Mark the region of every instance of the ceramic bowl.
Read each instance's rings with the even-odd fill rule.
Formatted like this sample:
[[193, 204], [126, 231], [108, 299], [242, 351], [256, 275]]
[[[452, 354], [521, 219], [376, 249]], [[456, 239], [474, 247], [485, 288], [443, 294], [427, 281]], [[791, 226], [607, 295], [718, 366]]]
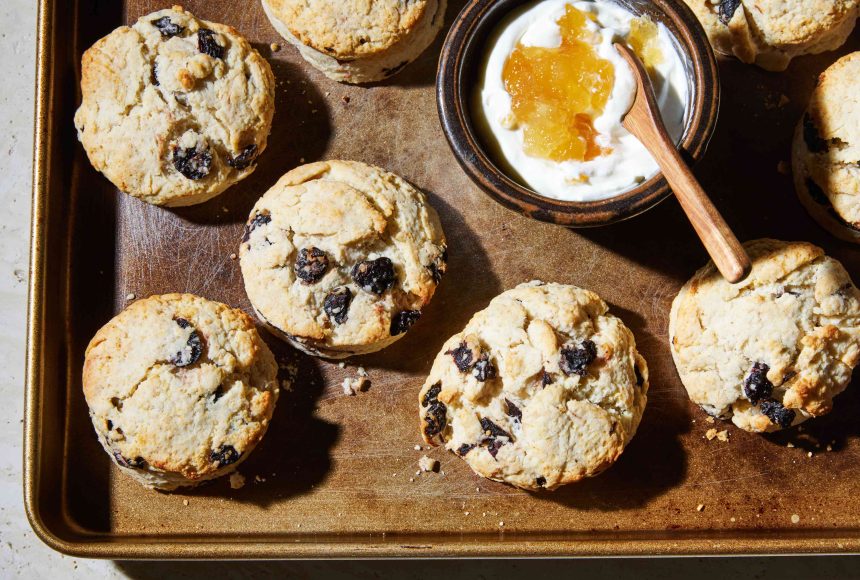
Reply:
[[[589, 227], [603, 225], [630, 218], [651, 208], [672, 193], [660, 172], [644, 182], [605, 200], [580, 202], [559, 200], [543, 196], [505, 174], [488, 153], [471, 119], [471, 101], [489, 36], [503, 18], [519, 6], [533, 0], [471, 0], [453, 22], [442, 49], [436, 83], [438, 110], [445, 135], [459, 163], [474, 182], [500, 204], [532, 218], [571, 227]], [[717, 121], [720, 91], [717, 64], [706, 34], [690, 9], [680, 0], [611, 0], [636, 15], [645, 15], [665, 25], [676, 43], [685, 68], [688, 87], [685, 130], [679, 146], [688, 162], [694, 163], [704, 154]]]

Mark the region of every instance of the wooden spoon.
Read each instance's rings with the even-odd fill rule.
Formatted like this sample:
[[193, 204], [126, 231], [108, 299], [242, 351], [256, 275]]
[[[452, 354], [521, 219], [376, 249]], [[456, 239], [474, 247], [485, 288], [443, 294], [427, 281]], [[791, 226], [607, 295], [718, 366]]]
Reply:
[[615, 47], [631, 67], [636, 83], [636, 93], [633, 104], [621, 123], [627, 130], [641, 141], [653, 156], [699, 237], [722, 275], [731, 283], [736, 283], [746, 278], [751, 269], [751, 263], [744, 249], [680, 155], [666, 129], [660, 114], [650, 79], [642, 63], [632, 50], [625, 45], [616, 42]]

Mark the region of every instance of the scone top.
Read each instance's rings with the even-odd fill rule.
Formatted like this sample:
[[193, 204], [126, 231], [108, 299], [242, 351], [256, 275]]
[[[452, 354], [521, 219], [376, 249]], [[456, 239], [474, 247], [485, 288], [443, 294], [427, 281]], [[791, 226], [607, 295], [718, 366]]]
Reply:
[[649, 385], [647, 365], [636, 349], [635, 340], [621, 320], [609, 314], [607, 306], [595, 293], [569, 285], [534, 282], [520, 285], [494, 298], [486, 309], [475, 314], [463, 331], [450, 338], [441, 350], [419, 395], [420, 428], [426, 442], [444, 446], [464, 459], [479, 475], [530, 490], [552, 489], [599, 473], [613, 464], [636, 432], [645, 407]]
[[147, 298], [133, 303], [99, 330], [88, 346], [83, 371], [83, 390], [99, 440], [114, 460], [147, 486], [165, 489], [194, 484], [229, 471], [249, 454], [266, 430], [278, 397], [277, 366], [273, 355], [260, 338], [251, 319], [241, 311], [189, 294], [170, 294]]
[[[860, 95], [860, 52], [855, 52], [841, 58], [820, 75], [818, 82], [812, 94], [803, 127], [805, 140], [810, 152], [814, 154], [826, 154], [830, 163], [860, 164]], [[856, 195], [860, 199], [860, 190]]]
[[254, 172], [256, 158], [266, 147], [274, 110], [274, 78], [270, 66], [236, 30], [229, 26], [200, 20], [178, 6], [141, 17], [132, 27], [122, 26], [95, 43], [83, 54], [81, 72], [82, 103], [75, 115], [75, 127], [93, 166], [123, 191], [156, 205], [181, 206], [204, 202]]
[[808, 243], [761, 239], [746, 243], [745, 247], [754, 265], [750, 277], [738, 284], [728, 284], [711, 263], [701, 269], [681, 290], [673, 302], [669, 328], [672, 351], [678, 371], [691, 399], [711, 415], [730, 420], [740, 428], [755, 432], [777, 431], [830, 412], [833, 398], [845, 389], [860, 358], [860, 294], [839, 262], [826, 256], [820, 248]]
[[279, 19], [300, 42], [328, 55], [341, 60], [350, 60], [383, 53], [406, 37], [426, 14], [433, 3], [427, 0], [319, 0], [312, 2], [302, 0], [264, 0], [275, 17]]
[[379, 350], [401, 337], [420, 316], [422, 307], [429, 301], [446, 268], [445, 240], [438, 217], [421, 192], [394, 174], [358, 162], [329, 161], [305, 165], [286, 174], [258, 201], [251, 213], [240, 250], [242, 272], [248, 296], [263, 321], [278, 334], [310, 354], [339, 357]]

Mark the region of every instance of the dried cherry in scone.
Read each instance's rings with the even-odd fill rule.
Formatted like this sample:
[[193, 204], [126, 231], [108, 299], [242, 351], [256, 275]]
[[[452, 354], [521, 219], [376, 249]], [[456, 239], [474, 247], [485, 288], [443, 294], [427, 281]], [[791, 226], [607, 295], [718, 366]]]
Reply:
[[761, 402], [760, 407], [761, 412], [769, 418], [774, 424], [784, 428], [790, 427], [793, 423], [796, 416], [796, 412], [790, 409], [786, 409], [781, 403], [775, 400], [769, 399]]
[[213, 450], [210, 455], [210, 460], [218, 465], [218, 467], [223, 467], [234, 463], [239, 460], [240, 455], [234, 447], [230, 445], [223, 445], [216, 450]]
[[271, 215], [265, 211], [263, 212], [257, 212], [253, 218], [246, 224], [243, 235], [242, 240], [243, 243], [248, 241], [251, 234], [256, 228], [271, 222]]
[[460, 372], [468, 372], [474, 365], [476, 357], [474, 350], [465, 342], [462, 342], [455, 348], [446, 352], [448, 354], [452, 356], [455, 364]]
[[243, 170], [250, 166], [255, 161], [257, 152], [257, 144], [251, 144], [242, 149], [240, 153], [235, 156], [228, 157], [227, 162], [230, 167], [239, 170]]
[[565, 346], [561, 349], [560, 356], [560, 368], [568, 376], [575, 374], [582, 376], [586, 374], [588, 365], [596, 359], [597, 353], [596, 344], [592, 341], [587, 339], [583, 341], [579, 347]]
[[406, 310], [397, 313], [392, 318], [390, 326], [390, 335], [395, 336], [407, 332], [421, 316], [421, 312], [418, 310]]
[[470, 451], [476, 447], [476, 445], [474, 444], [463, 444], [458, 448], [456, 453], [461, 456], [465, 456]]
[[743, 388], [745, 396], [753, 403], [757, 403], [761, 400], [770, 398], [772, 394], [774, 386], [767, 377], [767, 374], [770, 369], [768, 365], [760, 362], [755, 362], [748, 375], [744, 381]]
[[294, 267], [294, 271], [297, 277], [307, 284], [313, 284], [320, 280], [325, 274], [329, 266], [329, 260], [327, 254], [322, 250], [316, 247], [302, 248], [299, 252]]
[[198, 32], [198, 50], [202, 53], [206, 54], [214, 58], [223, 59], [224, 53], [224, 47], [218, 44], [214, 37], [214, 31], [207, 29], [200, 29]]
[[472, 373], [477, 380], [483, 382], [495, 378], [497, 373], [496, 368], [489, 360], [489, 355], [486, 353], [482, 353], [480, 357], [474, 366]]
[[520, 422], [522, 421], [522, 412], [520, 408], [506, 397], [504, 400], [505, 404], [505, 411], [508, 416], [512, 417], [515, 421]]
[[347, 320], [349, 307], [353, 296], [351, 290], [346, 287], [339, 287], [334, 289], [325, 297], [324, 301], [323, 308], [328, 317], [337, 324], [341, 324]]
[[151, 24], [158, 29], [163, 38], [169, 38], [181, 34], [185, 29], [183, 26], [173, 23], [167, 15], [152, 21]]
[[[192, 328], [192, 331], [187, 341], [185, 346], [170, 359], [171, 363], [178, 367], [183, 367], [188, 366], [197, 362], [202, 354], [203, 348], [202, 339], [196, 330]], [[183, 318], [176, 318], [175, 321], [181, 328], [188, 328], [192, 326], [189, 321]]]
[[380, 295], [392, 287], [396, 281], [396, 275], [392, 261], [386, 257], [381, 257], [374, 260], [363, 261], [355, 265], [351, 273], [354, 280], [359, 287], [365, 291]]
[[147, 463], [142, 457], [136, 457], [132, 459], [127, 458], [123, 456], [120, 452], [116, 451], [113, 454], [116, 459], [118, 464], [124, 467], [138, 469], [144, 468]]
[[447, 425], [447, 408], [442, 402], [438, 401], [438, 396], [441, 391], [441, 383], [436, 383], [426, 392], [421, 405], [427, 409], [426, 414], [424, 419], [426, 424], [423, 432], [429, 437], [435, 436], [441, 433]]
[[724, 24], [728, 25], [741, 3], [741, 0], [721, 0], [719, 4], [718, 13], [720, 21]]
[[500, 448], [505, 444], [513, 440], [510, 434], [488, 418], [484, 417], [479, 420], [484, 434], [484, 439], [483, 443], [487, 444], [487, 449], [491, 456], [495, 458]]
[[212, 154], [206, 149], [202, 149], [195, 147], [183, 148], [175, 146], [172, 150], [172, 161], [176, 170], [188, 179], [197, 180], [206, 177], [210, 172], [212, 160]]
[[822, 138], [816, 125], [811, 116], [808, 113], [803, 116], [803, 138], [810, 152], [815, 153], [820, 153], [827, 152], [829, 148], [827, 142]]
[[447, 248], [444, 248], [441, 254], [436, 257], [431, 264], [427, 266], [427, 267], [430, 272], [435, 284], [439, 284], [443, 276], [447, 270], [447, 261], [448, 257]]

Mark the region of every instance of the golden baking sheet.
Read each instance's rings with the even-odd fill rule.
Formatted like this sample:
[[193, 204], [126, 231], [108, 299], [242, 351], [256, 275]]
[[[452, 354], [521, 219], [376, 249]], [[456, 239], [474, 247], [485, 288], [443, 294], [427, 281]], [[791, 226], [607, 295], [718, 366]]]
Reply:
[[[667, 342], [668, 311], [674, 293], [707, 258], [674, 199], [629, 222], [594, 230], [572, 231], [530, 220], [502, 208], [477, 190], [455, 163], [437, 120], [434, 87], [435, 61], [442, 37], [413, 65], [389, 81], [366, 88], [335, 84], [305, 64], [291, 46], [272, 54], [270, 42], [286, 44], [269, 25], [257, 1], [197, 0], [184, 3], [197, 16], [234, 25], [271, 61], [279, 84], [273, 135], [254, 175], [207, 204], [175, 211], [153, 207], [119, 193], [88, 165], [72, 126], [81, 51], [115, 27], [170, 3], [147, 1], [41, 0], [39, 72], [26, 425], [25, 490], [27, 510], [39, 536], [60, 551], [91, 557], [160, 558], [519, 556], [727, 553], [860, 552], [860, 500], [858, 496], [860, 390], [856, 384], [837, 399], [834, 413], [788, 435], [761, 437], [727, 426], [729, 441], [706, 440], [706, 415], [689, 403], [673, 366]], [[80, 371], [86, 342], [126, 301], [126, 295], [188, 291], [250, 310], [234, 253], [252, 203], [284, 172], [306, 160], [351, 158], [386, 167], [425, 190], [440, 214], [450, 243], [450, 268], [435, 298], [407, 337], [381, 353], [356, 359], [346, 368], [298, 355], [267, 335], [280, 361], [299, 361], [294, 390], [283, 394], [266, 440], [240, 468], [248, 483], [233, 491], [226, 480], [172, 495], [145, 490], [116, 471], [96, 440], [81, 392]], [[648, 406], [639, 433], [615, 467], [597, 478], [550, 493], [531, 494], [477, 478], [462, 461], [438, 449], [425, 453], [440, 460], [442, 473], [417, 475], [417, 392], [439, 346], [500, 291], [534, 278], [576, 284], [597, 291], [632, 329], [653, 376]], [[777, 169], [788, 160], [792, 131], [818, 73], [840, 55], [860, 47], [860, 32], [839, 52], [798, 60], [786, 74], [773, 74], [734, 62], [722, 62], [722, 115], [709, 152], [696, 172], [740, 238], [806, 239], [821, 245], [858, 278], [860, 251], [817, 228], [795, 199], [789, 175]], [[349, 398], [340, 385], [361, 364], [370, 372], [371, 389]], [[448, 24], [465, 2], [449, 2]]]

